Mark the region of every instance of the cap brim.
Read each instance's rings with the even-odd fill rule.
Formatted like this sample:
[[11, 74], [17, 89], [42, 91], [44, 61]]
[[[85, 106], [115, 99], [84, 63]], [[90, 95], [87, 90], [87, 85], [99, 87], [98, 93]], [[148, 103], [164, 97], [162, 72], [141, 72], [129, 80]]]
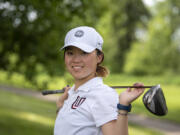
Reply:
[[85, 52], [89, 53], [95, 50], [96, 48], [93, 47], [85, 44], [74, 42], [66, 44], [60, 49], [62, 50], [67, 47], [72, 46], [76, 47], [80, 49]]

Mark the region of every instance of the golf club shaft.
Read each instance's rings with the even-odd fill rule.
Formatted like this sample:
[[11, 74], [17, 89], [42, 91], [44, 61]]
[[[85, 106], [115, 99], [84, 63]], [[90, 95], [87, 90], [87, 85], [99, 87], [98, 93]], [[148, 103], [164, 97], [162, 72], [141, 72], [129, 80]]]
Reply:
[[150, 88], [154, 86], [110, 86], [110, 87], [115, 89], [118, 88]]
[[[62, 90], [43, 90], [42, 93], [43, 95], [54, 94], [60, 93], [64, 93], [64, 89], [60, 89]], [[154, 86], [111, 86], [111, 88], [117, 89], [118, 88], [150, 88]]]

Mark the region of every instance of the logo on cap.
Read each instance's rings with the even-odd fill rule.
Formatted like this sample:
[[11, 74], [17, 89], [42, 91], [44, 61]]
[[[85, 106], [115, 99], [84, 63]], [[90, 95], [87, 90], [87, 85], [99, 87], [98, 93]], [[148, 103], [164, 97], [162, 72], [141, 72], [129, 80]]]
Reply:
[[82, 37], [84, 34], [85, 33], [81, 30], [79, 30], [75, 32], [74, 36], [77, 37]]

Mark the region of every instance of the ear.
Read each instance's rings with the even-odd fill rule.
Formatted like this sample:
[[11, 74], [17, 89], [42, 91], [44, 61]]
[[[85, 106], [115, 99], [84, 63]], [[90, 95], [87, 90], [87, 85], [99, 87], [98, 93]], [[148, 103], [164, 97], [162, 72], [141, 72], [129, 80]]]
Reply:
[[104, 57], [102, 53], [101, 55], [97, 55], [97, 63], [99, 64], [103, 61], [103, 57]]

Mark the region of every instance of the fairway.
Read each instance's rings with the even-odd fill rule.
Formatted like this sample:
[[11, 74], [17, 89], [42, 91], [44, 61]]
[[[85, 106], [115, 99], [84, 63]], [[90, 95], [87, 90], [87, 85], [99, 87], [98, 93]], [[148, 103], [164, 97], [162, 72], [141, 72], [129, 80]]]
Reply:
[[0, 134], [3, 135], [31, 135], [37, 135], [41, 134], [45, 135], [49, 135], [53, 134], [53, 129], [54, 121], [56, 116], [53, 110], [55, 110], [55, 104], [53, 103], [48, 102], [39, 100], [31, 97], [25, 96], [21, 96], [7, 92], [3, 91], [0, 91], [0, 126]]
[[[14, 94], [9, 92], [3, 91], [0, 90], [0, 126], [0, 134], [3, 135], [41, 135], [39, 134], [48, 135], [52, 135], [53, 133], [54, 122], [56, 117], [55, 111], [56, 109], [55, 103], [40, 100], [32, 97], [19, 95]], [[146, 128], [135, 125], [129, 124], [129, 129], [130, 135], [164, 135]]]

